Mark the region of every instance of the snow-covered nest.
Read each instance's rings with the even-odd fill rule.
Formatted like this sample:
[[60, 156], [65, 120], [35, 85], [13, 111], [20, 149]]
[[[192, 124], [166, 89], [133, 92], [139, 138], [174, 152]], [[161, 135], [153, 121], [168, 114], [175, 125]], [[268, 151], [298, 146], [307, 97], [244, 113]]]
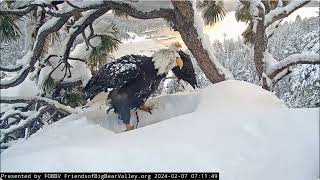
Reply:
[[113, 122], [119, 126], [110, 126], [112, 119], [112, 113], [106, 118], [104, 108], [94, 110], [89, 108], [82, 113], [72, 115], [41, 130], [28, 139], [17, 144], [4, 151], [1, 155], [1, 171], [167, 171], [218, 171], [223, 179], [243, 179], [247, 180], [266, 179], [316, 179], [319, 175], [319, 133], [318, 109], [287, 109], [283, 102], [276, 98], [274, 94], [264, 90], [260, 87], [244, 82], [231, 80], [212, 85], [205, 89], [190, 93], [162, 96], [151, 99], [147, 102], [156, 105], [152, 115], [139, 111], [140, 121], [138, 129], [122, 133], [115, 133], [107, 129], [119, 129], [123, 125]]

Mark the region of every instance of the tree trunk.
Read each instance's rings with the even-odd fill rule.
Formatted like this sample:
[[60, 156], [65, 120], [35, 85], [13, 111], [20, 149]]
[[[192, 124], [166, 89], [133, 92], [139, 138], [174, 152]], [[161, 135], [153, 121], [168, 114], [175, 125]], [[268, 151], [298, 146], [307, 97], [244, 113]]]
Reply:
[[227, 79], [226, 75], [218, 69], [217, 65], [213, 63], [213, 62], [210, 58], [208, 51], [204, 47], [203, 42], [198, 38], [198, 34], [197, 30], [194, 26], [194, 13], [191, 1], [175, 1], [173, 0], [172, 3], [175, 9], [175, 15], [173, 19], [174, 27], [180, 34], [184, 42], [187, 46], [197, 61], [200, 67], [208, 79], [213, 83], [221, 82]]
[[261, 80], [264, 69], [265, 64], [264, 61], [264, 52], [266, 51], [267, 45], [267, 40], [265, 30], [264, 21], [265, 15], [263, 9], [262, 10], [259, 6], [259, 18], [260, 18], [257, 23], [255, 34], [254, 47], [254, 60], [257, 73], [260, 80]]

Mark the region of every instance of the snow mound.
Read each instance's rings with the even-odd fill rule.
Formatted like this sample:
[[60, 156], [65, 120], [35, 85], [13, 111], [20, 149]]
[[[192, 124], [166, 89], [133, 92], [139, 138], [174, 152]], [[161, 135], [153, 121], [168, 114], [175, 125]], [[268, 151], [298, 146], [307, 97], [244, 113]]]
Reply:
[[139, 111], [140, 121], [138, 129], [122, 133], [115, 133], [103, 127], [112, 119], [112, 115], [105, 116], [105, 107], [98, 109], [88, 109], [82, 113], [74, 114], [46, 127], [33, 135], [27, 140], [19, 142], [3, 152], [1, 156], [1, 171], [33, 171], [82, 171], [116, 171], [136, 171], [140, 172], [151, 171], [161, 171], [168, 172], [177, 171], [190, 172], [199, 171], [220, 172], [220, 176], [227, 180], [236, 179], [254, 180], [275, 179], [316, 179], [319, 175], [319, 109], [287, 109], [282, 102], [273, 95], [257, 86], [245, 82], [233, 81], [226, 81], [195, 92], [156, 97], [148, 100], [150, 104], [154, 103], [156, 107], [152, 115]]
[[265, 90], [261, 87], [248, 82], [233, 80], [229, 80], [214, 84], [213, 84], [206, 88], [201, 91], [201, 100], [199, 105], [197, 111], [252, 111], [274, 109], [281, 108], [285, 108], [287, 107], [283, 101], [277, 98], [275, 94], [271, 92]]
[[244, 179], [249, 180], [262, 179], [315, 179], [319, 176], [318, 166], [319, 140], [317, 127], [319, 126], [317, 111], [308, 109], [300, 110], [289, 109], [281, 111], [276, 110], [266, 116], [259, 113], [222, 113], [192, 113], [162, 122], [143, 128], [119, 134], [114, 134], [106, 130], [84, 117], [75, 120], [65, 119], [49, 127], [34, 135], [28, 140], [20, 143], [4, 152], [1, 157], [1, 171], [142, 171], [219, 171], [224, 179]]

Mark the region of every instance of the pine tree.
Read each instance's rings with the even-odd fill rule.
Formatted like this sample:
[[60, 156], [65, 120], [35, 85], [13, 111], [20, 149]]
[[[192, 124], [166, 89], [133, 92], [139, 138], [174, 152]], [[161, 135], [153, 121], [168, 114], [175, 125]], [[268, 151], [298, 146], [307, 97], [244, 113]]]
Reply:
[[223, 1], [207, 0], [203, 0], [205, 1], [198, 1], [197, 6], [202, 12], [202, 15], [204, 19], [206, 24], [211, 26], [215, 24], [217, 22], [223, 20], [227, 13], [227, 11], [225, 10]]

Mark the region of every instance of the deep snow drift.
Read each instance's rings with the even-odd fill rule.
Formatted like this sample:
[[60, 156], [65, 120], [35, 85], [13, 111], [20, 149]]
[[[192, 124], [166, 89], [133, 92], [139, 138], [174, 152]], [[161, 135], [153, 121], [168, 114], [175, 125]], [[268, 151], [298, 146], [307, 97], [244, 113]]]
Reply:
[[1, 171], [168, 171], [219, 171], [222, 179], [243, 179], [247, 180], [266, 179], [316, 179], [319, 175], [319, 109], [287, 109], [283, 103], [272, 94], [255, 85], [238, 81], [226, 81], [210, 86], [205, 89], [190, 93], [169, 95], [150, 99], [148, 103], [153, 103], [156, 107], [152, 115], [139, 111], [140, 123], [138, 129], [122, 133], [115, 133], [105, 128], [120, 131], [122, 125], [115, 120], [112, 115], [105, 116], [105, 109], [86, 109], [83, 113], [75, 114], [46, 127], [33, 135], [28, 139], [17, 144], [4, 151], [1, 155]]

